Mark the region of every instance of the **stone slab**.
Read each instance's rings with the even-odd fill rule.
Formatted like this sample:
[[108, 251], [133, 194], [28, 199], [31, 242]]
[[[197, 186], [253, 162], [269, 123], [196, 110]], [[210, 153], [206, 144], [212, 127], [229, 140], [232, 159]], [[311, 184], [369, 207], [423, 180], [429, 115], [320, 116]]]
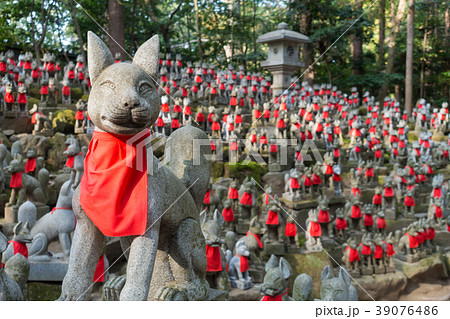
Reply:
[[30, 271], [28, 279], [30, 281], [54, 281], [59, 282], [63, 280], [67, 272], [68, 268], [68, 261], [60, 260], [54, 260], [56, 261], [46, 262], [30, 261]]

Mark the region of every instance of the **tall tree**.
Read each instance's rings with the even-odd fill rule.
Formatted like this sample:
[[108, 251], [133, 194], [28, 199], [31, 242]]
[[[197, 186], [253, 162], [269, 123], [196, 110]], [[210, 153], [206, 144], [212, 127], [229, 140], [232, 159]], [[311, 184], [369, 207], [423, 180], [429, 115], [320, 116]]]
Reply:
[[[48, 1], [42, 0], [41, 4], [39, 12], [40, 12], [40, 19], [37, 19], [38, 10], [35, 6], [35, 0], [32, 0], [31, 11], [31, 36], [38, 66], [41, 66], [41, 59], [40, 50], [44, 41], [46, 34], [50, 21], [51, 13], [55, 4], [53, 1]], [[39, 23], [42, 29], [40, 35], [38, 35], [38, 31], [36, 27]]]
[[200, 62], [203, 63], [203, 53], [201, 39], [201, 31], [199, 17], [199, 13], [198, 0], [194, 0], [195, 18], [195, 26], [197, 35], [198, 49], [200, 58]]
[[391, 28], [389, 36], [387, 40], [388, 50], [387, 64], [386, 65], [384, 81], [380, 89], [378, 99], [379, 101], [383, 101], [387, 94], [389, 87], [389, 75], [393, 74], [395, 60], [397, 35], [398, 35], [400, 29], [400, 25], [403, 19], [407, 4], [407, 0], [397, 0], [397, 9], [395, 9], [396, 0], [392, 0], [391, 5]]
[[108, 14], [109, 20], [108, 25], [109, 39], [108, 43], [110, 49], [113, 56], [117, 53], [121, 53], [121, 59], [123, 60], [127, 58], [127, 54], [125, 50], [125, 31], [124, 6], [122, 2], [118, 0], [108, 0]]
[[[305, 64], [306, 70], [304, 76], [304, 80], [309, 82], [311, 85], [314, 81], [314, 71], [313, 67], [309, 68], [314, 62], [314, 45], [311, 41], [303, 44], [303, 60]], [[312, 16], [310, 8], [311, 5], [310, 0], [308, 0], [304, 9], [300, 14], [300, 23], [299, 21], [300, 28], [300, 32], [308, 36], [311, 34], [312, 20]]]

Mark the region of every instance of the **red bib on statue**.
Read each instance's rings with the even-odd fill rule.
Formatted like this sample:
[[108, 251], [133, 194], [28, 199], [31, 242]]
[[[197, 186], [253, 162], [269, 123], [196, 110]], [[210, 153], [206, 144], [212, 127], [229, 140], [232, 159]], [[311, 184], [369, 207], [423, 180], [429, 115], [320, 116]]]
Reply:
[[[85, 172], [81, 180], [80, 201], [81, 206], [92, 221], [105, 236], [116, 237], [136, 235], [142, 235], [145, 231], [147, 223], [147, 167], [146, 150], [142, 142], [137, 141], [127, 146], [127, 141], [134, 137], [94, 131], [93, 137], [90, 143], [84, 166]], [[136, 148], [135, 145], [142, 145], [142, 149]], [[139, 141], [143, 141], [143, 135]]]
[[218, 247], [214, 247], [206, 244], [207, 269], [208, 272], [222, 271], [221, 259], [220, 248]]

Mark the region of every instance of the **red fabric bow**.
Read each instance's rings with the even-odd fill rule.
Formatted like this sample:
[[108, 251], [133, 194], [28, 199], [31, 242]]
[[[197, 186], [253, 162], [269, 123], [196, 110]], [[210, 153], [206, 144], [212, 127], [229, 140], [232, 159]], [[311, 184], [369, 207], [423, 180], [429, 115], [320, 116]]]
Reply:
[[321, 227], [320, 224], [312, 221], [310, 221], [310, 224], [309, 233], [311, 237], [318, 237], [322, 235]]
[[289, 289], [287, 289], [286, 292], [280, 295], [273, 296], [265, 295], [261, 301], [283, 301], [282, 298], [284, 296], [288, 294]]
[[268, 214], [266, 221], [266, 225], [278, 225], [279, 223], [278, 213], [270, 210], [269, 209]]
[[12, 240], [8, 242], [11, 243], [13, 243], [13, 253], [14, 255], [19, 254], [23, 255], [24, 257], [28, 258], [28, 249], [26, 244], [24, 243], [17, 242], [17, 241]]
[[357, 250], [352, 248], [348, 246], [345, 250], [345, 251], [350, 250], [349, 255], [349, 262], [353, 262], [357, 260], [360, 261], [360, 257], [358, 252]]
[[239, 257], [240, 257], [240, 271], [243, 273], [249, 269], [249, 266], [248, 257], [246, 256], [235, 255]]
[[292, 237], [296, 236], [297, 230], [296, 232], [296, 227], [294, 223], [286, 223], [285, 229], [285, 233], [286, 237]]
[[222, 212], [223, 217], [226, 222], [230, 222], [234, 220], [234, 214], [232, 209], [231, 207], [229, 208], [224, 208]]
[[244, 192], [242, 196], [241, 195], [240, 203], [244, 205], [251, 206], [252, 204], [252, 193]]
[[263, 246], [263, 245], [260, 238], [257, 234], [251, 233], [253, 232], [248, 231], [246, 235], [247, 236], [252, 235], [257, 241], [260, 249], [261, 248], [262, 250]]
[[338, 230], [342, 230], [347, 228], [348, 226], [348, 225], [345, 219], [341, 218], [337, 218], [336, 221], [336, 229]]

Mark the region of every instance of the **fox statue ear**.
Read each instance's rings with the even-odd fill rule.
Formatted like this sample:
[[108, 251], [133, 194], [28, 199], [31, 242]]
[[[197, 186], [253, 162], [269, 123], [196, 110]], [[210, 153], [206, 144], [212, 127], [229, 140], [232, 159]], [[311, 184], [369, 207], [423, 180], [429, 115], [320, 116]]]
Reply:
[[110, 51], [104, 42], [96, 35], [92, 32], [88, 30], [88, 65], [90, 78], [93, 84], [94, 83], [103, 70], [114, 63], [113, 57]]
[[158, 73], [159, 63], [159, 50], [160, 44], [158, 35], [154, 35], [151, 39], [147, 40], [143, 45], [141, 45], [134, 56], [132, 63], [137, 65], [141, 67], [145, 71], [156, 81], [156, 77]]

